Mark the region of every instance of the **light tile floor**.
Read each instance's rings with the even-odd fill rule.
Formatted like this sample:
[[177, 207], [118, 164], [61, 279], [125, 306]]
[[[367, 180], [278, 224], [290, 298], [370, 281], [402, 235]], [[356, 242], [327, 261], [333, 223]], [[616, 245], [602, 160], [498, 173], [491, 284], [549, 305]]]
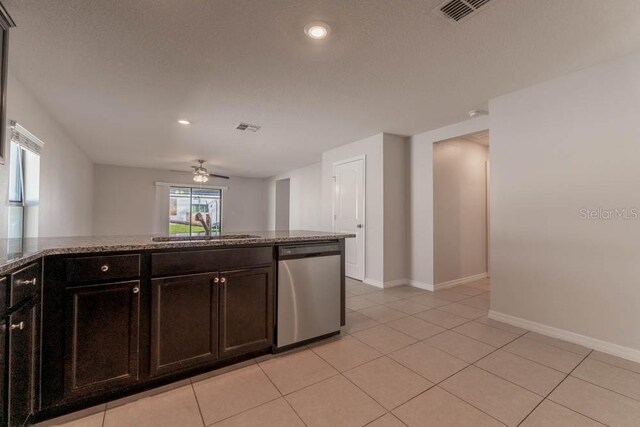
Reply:
[[347, 324], [339, 336], [277, 356], [266, 356], [175, 384], [50, 421], [45, 425], [88, 426], [340, 426], [599, 426], [640, 426], [640, 364], [618, 358], [502, 323], [488, 318], [490, 281], [486, 279], [434, 293], [406, 286], [382, 290], [347, 279]]

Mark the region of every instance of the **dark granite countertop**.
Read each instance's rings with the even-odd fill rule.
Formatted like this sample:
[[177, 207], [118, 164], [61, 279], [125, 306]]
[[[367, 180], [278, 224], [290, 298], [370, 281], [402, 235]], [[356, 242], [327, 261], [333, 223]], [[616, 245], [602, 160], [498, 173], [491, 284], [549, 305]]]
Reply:
[[[0, 275], [45, 256], [52, 255], [109, 252], [200, 247], [211, 247], [266, 244], [280, 244], [292, 242], [318, 241], [351, 238], [356, 236], [352, 234], [300, 230], [290, 231], [266, 231], [242, 232], [243, 235], [252, 235], [246, 238], [176, 241], [164, 241], [160, 242], [152, 241], [153, 237], [167, 237], [156, 235], [128, 236], [95, 236], [73, 237], [58, 237], [15, 239], [0, 239]], [[224, 233], [224, 235], [238, 233]]]

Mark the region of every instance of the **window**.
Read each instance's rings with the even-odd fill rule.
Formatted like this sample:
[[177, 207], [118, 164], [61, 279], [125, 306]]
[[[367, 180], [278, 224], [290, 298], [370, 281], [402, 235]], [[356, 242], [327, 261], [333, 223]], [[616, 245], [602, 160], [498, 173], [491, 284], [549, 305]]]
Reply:
[[181, 235], [196, 236], [205, 234], [205, 229], [201, 220], [204, 220], [206, 225], [210, 224], [212, 233], [221, 233], [222, 205], [222, 192], [220, 189], [206, 188], [176, 187], [172, 186], [170, 190], [169, 233], [173, 235]]
[[15, 122], [11, 122], [11, 138], [9, 158], [8, 229], [8, 238], [38, 237], [38, 214], [40, 170], [40, 153], [43, 143]]

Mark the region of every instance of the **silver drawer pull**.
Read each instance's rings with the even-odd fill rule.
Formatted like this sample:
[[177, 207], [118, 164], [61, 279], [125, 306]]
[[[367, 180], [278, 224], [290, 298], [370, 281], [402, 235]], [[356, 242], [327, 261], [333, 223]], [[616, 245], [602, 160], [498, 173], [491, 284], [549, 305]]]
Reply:
[[107, 272], [109, 270], [109, 266], [105, 264], [106, 265], [102, 265], [101, 267], [101, 271], [103, 272]]
[[30, 280], [19, 280], [15, 283], [20, 286], [25, 285], [36, 285], [37, 283], [37, 278], [34, 278]]
[[135, 294], [139, 293], [140, 290], [139, 287], [134, 287], [132, 290], [133, 293]]
[[16, 324], [11, 324], [10, 326], [10, 330], [23, 330], [25, 326], [24, 321], [22, 321]]
[[226, 283], [226, 277], [225, 279], [224, 277], [220, 279], [221, 284], [222, 283]]
[[219, 283], [220, 279], [217, 277], [213, 279], [214, 284], [215, 283]]

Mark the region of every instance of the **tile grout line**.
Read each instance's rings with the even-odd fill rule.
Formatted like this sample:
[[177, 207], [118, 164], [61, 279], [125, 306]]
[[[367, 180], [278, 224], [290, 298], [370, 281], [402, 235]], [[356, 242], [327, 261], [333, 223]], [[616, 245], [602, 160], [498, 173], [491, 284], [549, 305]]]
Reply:
[[[567, 373], [541, 363], [508, 351], [503, 349], [504, 346], [497, 349], [503, 351], [514, 357], [519, 358], [532, 363], [539, 366], [553, 371], [558, 373], [562, 375], [568, 375]], [[509, 379], [504, 378], [499, 375], [479, 366], [476, 366], [480, 369], [482, 369], [499, 377], [511, 382]], [[474, 365], [489, 356], [496, 352], [493, 352], [485, 356], [472, 364]], [[516, 340], [513, 340], [504, 345], [512, 344], [511, 343]], [[526, 387], [520, 386], [524, 388]]]
[[[428, 378], [425, 377], [421, 374], [406, 366], [401, 363], [396, 361], [398, 363], [416, 374], [421, 377], [434, 384], [426, 390], [413, 397], [405, 402], [399, 405], [391, 411], [388, 411], [393, 414], [392, 411], [412, 400], [432, 389], [439, 386], [440, 384], [462, 371], [473, 365], [473, 363], [466, 362], [458, 357], [438, 348], [424, 342], [426, 340], [421, 340], [423, 341], [418, 341], [433, 348], [446, 354], [467, 364], [465, 367], [453, 373], [447, 377], [438, 382], [434, 382]], [[478, 408], [472, 404], [441, 387], [440, 388], [444, 391], [459, 399], [469, 405], [491, 418], [504, 425], [504, 423], [496, 418], [485, 412], [482, 409]], [[442, 332], [433, 336], [438, 335], [447, 331], [452, 331], [452, 329], [456, 327], [461, 326], [470, 322], [474, 321], [474, 319], [469, 320], [461, 325], [454, 326], [453, 328], [449, 328]], [[495, 349], [495, 350], [479, 359], [478, 361], [485, 357], [486, 357], [505, 346], [514, 340], [502, 346]], [[393, 352], [399, 351], [410, 346], [406, 346], [402, 348], [397, 350]], [[515, 340], [524, 335], [524, 333], [513, 339]], [[459, 334], [457, 334], [463, 336], [465, 335]], [[369, 362], [366, 362], [359, 366]], [[380, 356], [385, 357], [386, 355]], [[482, 341], [474, 340], [480, 342]], [[414, 343], [410, 345], [417, 344]], [[355, 367], [350, 369], [355, 369]], [[379, 358], [373, 359], [375, 360]], [[395, 359], [391, 359], [395, 361]], [[352, 337], [357, 338], [358, 337]]]
[[[541, 402], [540, 402], [528, 413], [518, 425], [519, 427], [542, 403], [546, 400], [556, 403], [548, 398], [561, 384], [563, 384], [566, 380], [577, 367], [580, 366], [593, 351], [592, 349], [587, 355], [583, 356], [582, 360], [568, 373], [565, 376], [562, 381], [561, 381], [543, 398]], [[584, 416], [591, 419], [591, 418], [575, 410], [571, 409], [571, 410]]]
[[[374, 421], [390, 412], [379, 402], [347, 377], [344, 373], [339, 370], [328, 361], [314, 351], [310, 348], [309, 348], [314, 354], [326, 363], [335, 369], [337, 373], [336, 374], [324, 379], [291, 392], [283, 396], [289, 405], [291, 406], [286, 397], [287, 396], [318, 384], [320, 383], [339, 376], [343, 378], [353, 385], [371, 399], [385, 411], [385, 413], [368, 423], [369, 424]], [[381, 353], [381, 355], [375, 358], [362, 363], [349, 369], [343, 372], [347, 372], [362, 366], [366, 364], [382, 358], [387, 355]], [[362, 342], [355, 337], [351, 337], [357, 340], [371, 348], [368, 344]], [[292, 406], [292, 408], [297, 415], [297, 412]]]
[[[415, 341], [407, 345], [401, 347], [390, 352], [386, 353], [383, 352], [372, 346], [364, 341], [353, 335], [349, 334], [350, 336], [378, 352], [381, 353], [382, 357], [383, 357], [394, 352], [399, 351], [415, 344], [420, 341], [402, 332], [398, 331], [396, 331], [392, 328], [387, 326], [387, 327], [412, 339], [416, 340]], [[382, 324], [382, 326], [386, 326], [387, 325]], [[355, 368], [350, 368], [349, 370], [356, 368], [354, 367]], [[369, 362], [364, 362], [367, 363]]]
[[[435, 383], [433, 387], [438, 387], [449, 394], [471, 406], [477, 410], [483, 413], [493, 419], [504, 425], [506, 425], [505, 423], [488, 413], [483, 410], [484, 409], [479, 408], [470, 402], [440, 386], [443, 383], [452, 377], [465, 370], [472, 366], [476, 367], [475, 363], [489, 356], [520, 337], [520, 336], [496, 349], [490, 353], [482, 357], [473, 363], [469, 363], [463, 360], [463, 362], [467, 363], [467, 366], [453, 373], [439, 382]], [[460, 360], [458, 357], [451, 354], [445, 351], [432, 346], [432, 347]], [[528, 390], [518, 385], [523, 389], [528, 391]], [[497, 377], [502, 379], [501, 377], [495, 376]], [[429, 344], [424, 343], [428, 346]]]
[[[628, 372], [635, 374], [640, 376], [640, 371], [636, 371], [620, 366], [591, 357], [589, 357], [590, 360], [605, 364], [612, 367], [621, 369]], [[598, 350], [592, 350], [592, 353], [596, 352]], [[635, 362], [628, 360], [631, 362], [640, 364], [639, 362]], [[603, 354], [610, 355], [607, 353], [601, 352]], [[627, 359], [621, 358], [623, 360], [627, 361]], [[618, 356], [613, 356], [616, 357]]]
[[[350, 337], [355, 339], [362, 344], [363, 344], [380, 354], [380, 356], [378, 356], [372, 359], [366, 361], [362, 363], [345, 370], [344, 372], [351, 370], [378, 359], [384, 357], [385, 355], [380, 352], [367, 344], [357, 339], [356, 337], [349, 335]], [[314, 351], [314, 355], [315, 354], [331, 366], [341, 375], [342, 373], [337, 367], [333, 365], [327, 360], [319, 354]]]
[[[640, 403], [640, 398], [635, 398], [627, 395], [615, 390], [608, 388], [604, 386], [582, 378], [569, 374], [567, 374], [573, 378], [594, 386], [608, 391], [614, 393], [618, 395], [635, 401]], [[585, 357], [576, 368], [583, 363], [586, 359]]]
[[[204, 426], [208, 427], [243, 413], [261, 406], [274, 401], [281, 397], [283, 397], [279, 390], [278, 390], [276, 386], [276, 390], [280, 395], [280, 396], [266, 401], [257, 405], [252, 406], [240, 412], [226, 417], [218, 420], [210, 424], [206, 424], [202, 412], [200, 408], [199, 402], [197, 399], [197, 394], [193, 385], [192, 378], [189, 378], [199, 408], [203, 419]], [[249, 364], [240, 368], [231, 370], [217, 375], [213, 375], [202, 380], [202, 381], [214, 378], [229, 373], [241, 370], [242, 369], [248, 368], [254, 365], [259, 365], [255, 360], [256, 358], [249, 360], [253, 362], [253, 364]]]
[[226, 417], [218, 420], [210, 424], [205, 424], [205, 427], [210, 427], [229, 419], [240, 415], [244, 413], [262, 406], [270, 403], [278, 399], [283, 397], [282, 394], [281, 396], [274, 398], [257, 405], [251, 407], [244, 410], [240, 412]]
[[[584, 354], [579, 353], [575, 351], [564, 348], [557, 345], [542, 341], [543, 340], [538, 340], [534, 338], [529, 338], [523, 335], [523, 338], [525, 338], [531, 341], [533, 341], [537, 343], [544, 344], [554, 348], [562, 350], [566, 352], [572, 353], [582, 357], [588, 356], [595, 350], [582, 346], [588, 350], [589, 350], [586, 355]], [[552, 337], [541, 334], [539, 334], [539, 335], [550, 338], [557, 339], [557, 338]], [[528, 335], [530, 333], [536, 333], [528, 330], [526, 334], [524, 335]], [[569, 343], [568, 341], [566, 342]]]
[[[583, 414], [578, 411], [548, 398], [545, 398], [540, 404], [544, 403], [546, 401], [550, 402], [577, 414], [578, 414], [603, 426], [609, 427], [608, 426], [608, 425], [593, 418], [587, 415]], [[531, 414], [530, 414], [526, 417], [528, 418]]]
[[[564, 374], [568, 374], [565, 372], [561, 371], [558, 369], [551, 366], [549, 366], [543, 363], [532, 359], [524, 355], [515, 353], [507, 349], [503, 350], [513, 355], [518, 356], [529, 361], [537, 363], [548, 368], [553, 369]], [[583, 358], [578, 364], [582, 363], [582, 362], [586, 356], [564, 350], [557, 347], [553, 347], [560, 350]], [[534, 341], [523, 336], [522, 336], [518, 338], [526, 339], [529, 341]]]
[[[473, 366], [478, 368], [488, 373], [504, 380], [526, 390], [531, 392], [531, 391], [521, 386], [499, 376], [495, 374], [485, 370], [475, 364], [481, 360], [506, 346], [512, 342], [518, 339], [523, 337], [531, 331], [526, 330], [525, 332], [519, 334], [512, 332], [503, 330], [499, 328], [493, 327], [494, 326], [484, 324], [480, 322], [476, 322], [477, 318], [473, 319], [466, 319], [467, 321], [462, 324], [449, 328], [443, 328], [446, 330], [440, 333], [450, 330], [457, 334], [476, 341], [486, 344], [489, 344], [482, 341], [476, 339], [459, 333], [453, 330], [454, 329], [463, 325], [473, 322], [479, 323], [491, 328], [505, 332], [512, 333], [518, 336], [514, 337], [514, 338], [501, 346], [496, 348], [495, 350], [472, 363], [467, 365], [466, 367], [437, 383], [432, 383], [429, 379], [424, 377], [416, 372], [405, 366], [401, 364], [400, 365], [408, 369], [433, 384], [428, 390], [425, 390], [425, 392], [434, 387], [439, 385], [443, 382], [450, 378], [451, 376], [455, 375], [461, 371], [468, 368], [469, 366]], [[540, 342], [540, 343], [548, 345], [564, 351], [583, 356], [582, 360], [572, 369], [571, 373], [565, 375], [565, 377], [554, 389], [564, 382], [578, 366], [584, 362], [592, 352], [592, 350], [586, 355], [581, 355], [572, 351], [548, 343]], [[373, 326], [356, 331], [352, 331], [355, 333], [369, 329], [377, 326], [384, 325], [395, 320], [403, 319], [409, 317], [414, 317], [420, 319], [414, 315], [406, 313], [403, 313], [407, 315], [402, 317], [402, 318], [391, 320], [388, 322], [380, 322], [376, 319], [371, 319], [379, 323]], [[375, 399], [363, 390], [356, 384], [351, 381], [345, 374], [340, 371], [338, 375], [341, 375], [364, 393], [370, 397], [376, 402], [378, 402]], [[382, 354], [381, 356], [351, 368], [345, 372], [345, 373], [358, 367], [378, 359], [382, 357], [388, 357], [388, 354]], [[527, 418], [544, 400], [548, 400], [547, 397], [538, 394], [534, 392], [531, 393], [535, 394], [543, 398], [523, 420]], [[392, 410], [393, 411], [407, 402], [401, 404], [390, 410], [386, 410], [385, 414], [381, 415], [380, 417], [376, 418], [376, 420], [383, 417], [387, 414], [392, 414]], [[524, 359], [545, 367], [546, 367], [555, 371], [560, 372], [553, 368], [542, 365], [537, 362], [523, 357]], [[368, 346], [368, 344], [353, 336], [351, 332], [347, 333], [347, 335], [351, 336], [364, 344]], [[415, 343], [409, 345], [395, 350], [389, 354], [399, 351], [411, 345], [414, 345]], [[413, 399], [423, 393], [419, 393], [419, 394], [406, 401], [414, 400]], [[450, 354], [445, 351], [437, 349], [456, 358], [456, 356]], [[438, 309], [439, 307], [428, 309], [424, 311], [434, 310], [432, 309]], [[383, 304], [379, 304], [379, 306], [385, 306], [384, 302]], [[425, 340], [419, 340], [416, 342], [422, 342]], [[481, 310], [476, 307], [471, 306], [469, 307], [475, 308]], [[608, 365], [616, 367], [618, 366], [608, 364]], [[408, 297], [403, 299], [405, 300], [412, 297]], [[455, 398], [459, 398], [459, 397], [454, 394]], [[553, 391], [552, 391], [546, 396], [549, 396]], [[485, 413], [487, 415], [493, 418], [491, 415]], [[436, 325], [434, 326], [443, 327], [440, 325]], [[468, 298], [472, 298], [476, 296], [471, 296]], [[391, 329], [396, 329], [390, 326], [389, 326]], [[483, 411], [478, 408], [477, 409], [484, 413]], [[361, 313], [359, 313], [367, 317], [369, 317]], [[522, 357], [518, 355], [514, 355], [518, 357]], [[566, 408], [568, 409], [573, 411], [571, 408]], [[626, 368], [622, 368], [619, 367], [617, 368], [624, 369]], [[597, 383], [593, 385], [598, 386]], [[437, 333], [432, 336], [438, 335]], [[457, 303], [457, 301], [451, 303]], [[394, 309], [390, 307], [386, 308]], [[423, 319], [422, 320], [431, 323]], [[399, 331], [397, 331], [403, 333], [405, 332]], [[428, 346], [429, 344], [424, 343]], [[584, 382], [589, 382], [588, 380]], [[468, 402], [468, 404], [473, 405]], [[616, 392], [611, 390], [609, 391]], [[624, 395], [622, 396], [629, 397]], [[588, 418], [592, 419], [589, 416]], [[374, 422], [374, 420], [370, 422]], [[528, 338], [531, 340], [533, 339]], [[451, 392], [446, 391], [449, 393]], [[580, 413], [576, 411], [575, 411], [575, 412]], [[601, 362], [606, 363], [607, 362]], [[449, 305], [451, 304], [446, 304]], [[358, 311], [360, 310], [355, 310]], [[464, 362], [467, 363], [469, 362]], [[619, 394], [621, 393], [616, 393]], [[460, 399], [463, 400], [465, 399]], [[585, 414], [580, 414], [583, 415]]]
[[189, 380], [192, 392], [196, 401], [196, 402], [202, 423], [203, 426], [206, 426], [206, 422], [205, 422], [204, 418], [197, 394], [194, 387], [192, 377], [190, 377]]
[[[482, 367], [478, 366], [474, 364], [468, 365], [474, 367], [486, 373], [496, 377], [502, 380], [518, 387], [541, 398], [542, 398], [540, 404], [546, 397], [546, 395], [543, 395], [529, 389], [508, 379], [501, 376]], [[564, 378], [557, 384], [559, 385], [566, 378]], [[564, 375], [568, 375], [563, 373], [562, 373]]]
[[[306, 427], [308, 425], [307, 424], [304, 420], [299, 414], [296, 410], [286, 398], [286, 396], [277, 386], [271, 379], [267, 373], [264, 370], [260, 364], [261, 363], [257, 363], [258, 366], [262, 372], [276, 389], [280, 394], [282, 396], [280, 396], [292, 410], [298, 418]], [[310, 351], [309, 347], [305, 345], [306, 350]], [[330, 377], [331, 378], [334, 376]]]
[[404, 426], [408, 426], [406, 424], [394, 415], [391, 411], [387, 411], [386, 413], [366, 424], [363, 427], [369, 426], [375, 422], [381, 419], [387, 415], [391, 415], [392, 416], [397, 420]]

